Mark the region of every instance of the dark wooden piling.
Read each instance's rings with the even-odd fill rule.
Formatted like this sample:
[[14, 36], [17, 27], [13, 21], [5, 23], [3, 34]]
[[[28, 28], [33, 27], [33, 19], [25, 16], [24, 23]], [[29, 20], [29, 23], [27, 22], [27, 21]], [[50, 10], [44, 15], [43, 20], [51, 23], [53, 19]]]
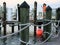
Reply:
[[[51, 20], [52, 13], [52, 9], [49, 5], [46, 9], [46, 19]], [[51, 24], [47, 24], [49, 25], [44, 26], [44, 32], [47, 32], [51, 33]], [[45, 39], [48, 39], [46, 38], [50, 35], [49, 34], [45, 34]], [[46, 24], [50, 22], [51, 21], [44, 21], [44, 24]]]
[[12, 33], [14, 33], [14, 23], [12, 23]]
[[[36, 24], [37, 16], [37, 2], [35, 0], [34, 5], [34, 24]], [[36, 26], [34, 26], [34, 44], [36, 41]]]
[[[60, 8], [57, 8], [56, 11], [56, 20], [60, 20]], [[58, 24], [58, 23], [59, 22], [55, 23]], [[59, 25], [60, 27], [60, 22]]]
[[6, 8], [6, 2], [3, 2], [3, 11], [4, 9], [3, 14], [3, 24], [4, 30], [3, 28], [4, 32], [4, 35], [6, 35], [6, 11], [7, 13]]
[[0, 37], [1, 35], [1, 22], [0, 24]]
[[[34, 2], [34, 24], [36, 24], [37, 16], [37, 2]], [[36, 26], [34, 26], [34, 37], [36, 37]]]
[[[20, 22], [20, 6], [21, 5], [17, 4], [18, 14], [18, 22]], [[20, 30], [19, 23], [18, 25], [18, 30]]]
[[[24, 24], [29, 23], [29, 10], [30, 6], [24, 1], [20, 6], [20, 20], [21, 24]], [[22, 31], [21, 32], [21, 40], [25, 41], [26, 42], [30, 41], [29, 40], [29, 27], [27, 28]], [[26, 44], [21, 42], [21, 45], [26, 45]], [[26, 26], [21, 26], [21, 28], [24, 28]]]
[[[6, 35], [6, 12], [7, 14], [6, 7], [6, 2], [3, 2], [3, 20], [2, 18], [3, 24], [3, 34]], [[3, 45], [6, 45], [6, 42], [7, 38], [3, 38]]]
[[[60, 8], [57, 8], [56, 11], [56, 20], [60, 20]], [[58, 34], [58, 26], [56, 29], [56, 34]], [[57, 26], [58, 24], [60, 28], [60, 21], [59, 23], [59, 25], [57, 21], [56, 24]]]

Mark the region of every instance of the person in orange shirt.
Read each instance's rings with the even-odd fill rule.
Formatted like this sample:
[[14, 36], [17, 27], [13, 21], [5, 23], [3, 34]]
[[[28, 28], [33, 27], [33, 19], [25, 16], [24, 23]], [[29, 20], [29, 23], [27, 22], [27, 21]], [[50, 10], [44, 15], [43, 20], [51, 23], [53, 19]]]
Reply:
[[43, 17], [45, 20], [46, 16], [46, 4], [44, 2], [43, 7]]

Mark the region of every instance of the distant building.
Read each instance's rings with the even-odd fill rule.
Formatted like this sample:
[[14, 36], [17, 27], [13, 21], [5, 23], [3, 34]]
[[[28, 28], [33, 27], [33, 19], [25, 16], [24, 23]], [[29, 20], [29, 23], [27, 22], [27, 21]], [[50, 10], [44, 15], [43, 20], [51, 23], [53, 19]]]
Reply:
[[17, 20], [17, 10], [15, 10], [12, 15], [12, 20]]
[[52, 19], [56, 19], [56, 9], [53, 9], [52, 12]]
[[37, 16], [37, 20], [42, 19], [43, 19], [43, 17], [42, 12], [39, 12]]
[[13, 15], [12, 18], [12, 20], [16, 20], [16, 15]]
[[32, 22], [34, 21], [34, 16], [33, 15], [29, 15], [29, 21]]
[[29, 20], [32, 21], [34, 20], [34, 9], [32, 9], [29, 15]]

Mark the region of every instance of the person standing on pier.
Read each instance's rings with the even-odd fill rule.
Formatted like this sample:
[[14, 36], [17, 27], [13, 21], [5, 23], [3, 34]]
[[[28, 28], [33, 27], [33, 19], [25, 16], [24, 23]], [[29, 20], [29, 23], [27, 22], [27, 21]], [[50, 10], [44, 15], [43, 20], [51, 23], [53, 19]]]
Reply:
[[46, 16], [46, 4], [44, 2], [43, 7], [43, 17], [45, 20]]

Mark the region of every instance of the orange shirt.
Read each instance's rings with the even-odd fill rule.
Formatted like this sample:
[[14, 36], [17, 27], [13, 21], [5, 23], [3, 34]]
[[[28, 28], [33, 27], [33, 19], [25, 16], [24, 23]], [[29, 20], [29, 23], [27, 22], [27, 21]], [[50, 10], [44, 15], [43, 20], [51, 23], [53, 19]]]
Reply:
[[43, 6], [43, 12], [46, 12], [46, 6]]

